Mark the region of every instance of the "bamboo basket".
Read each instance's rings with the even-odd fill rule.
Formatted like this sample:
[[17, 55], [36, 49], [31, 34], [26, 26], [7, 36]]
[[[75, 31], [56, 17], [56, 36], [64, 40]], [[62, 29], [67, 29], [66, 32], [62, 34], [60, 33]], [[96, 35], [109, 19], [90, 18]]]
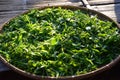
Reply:
[[[21, 75], [25, 76], [34, 80], [80, 80], [85, 79], [96, 76], [98, 74], [108, 70], [117, 64], [120, 60], [120, 56], [119, 56], [111, 62], [101, 67], [96, 70], [89, 72], [85, 74], [77, 75], [73, 76], [69, 76], [57, 77], [59, 78], [54, 77], [44, 76], [44, 77], [33, 74], [30, 73], [22, 70], [9, 63], [1, 56], [0, 55], [0, 60], [9, 68], [17, 73], [21, 74]], [[38, 8], [40, 10], [47, 8], [53, 7], [55, 8], [59, 7], [72, 10], [76, 10], [80, 9], [81, 11], [85, 11], [90, 15], [97, 15], [98, 17], [99, 18], [106, 21], [110, 21], [114, 23], [118, 28], [120, 28], [119, 24], [115, 21], [109, 17], [101, 13], [94, 10], [93, 10], [86, 8], [80, 7], [70, 6], [58, 5], [56, 6], [46, 6]], [[12, 17], [12, 19], [4, 23], [1, 27], [4, 27], [4, 25], [5, 25], [13, 19]], [[22, 14], [25, 14], [29, 12], [30, 11], [27, 11]], [[1, 29], [0, 31], [2, 31], [2, 28]]]

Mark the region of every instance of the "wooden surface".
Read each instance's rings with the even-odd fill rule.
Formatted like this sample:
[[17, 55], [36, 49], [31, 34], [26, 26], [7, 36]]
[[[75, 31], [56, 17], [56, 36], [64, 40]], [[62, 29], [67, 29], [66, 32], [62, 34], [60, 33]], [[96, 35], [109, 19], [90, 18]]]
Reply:
[[32, 8], [36, 8], [41, 6], [54, 5], [72, 5], [77, 6], [81, 5], [81, 1], [80, 3], [79, 0], [0, 0], [0, 24], [1, 26], [4, 22], [17, 15], [24, 12], [25, 11]]
[[106, 15], [119, 22], [120, 24], [120, 0], [91, 0], [90, 2], [89, 0], [89, 5], [90, 3], [93, 9], [98, 11]]
[[[65, 5], [71, 5], [78, 6], [82, 5], [80, 1], [81, 0], [0, 0], [0, 25], [1, 25], [6, 21], [15, 16], [31, 8], [34, 8], [47, 5], [56, 5], [60, 4]], [[91, 5], [92, 9], [96, 10], [107, 15], [117, 21], [120, 22], [120, 0], [88, 0], [88, 3]]]
[[[82, 4], [81, 0], [0, 0], [0, 25], [1, 27], [3, 23], [7, 21], [11, 18], [22, 13], [27, 10], [33, 8], [37, 8], [41, 6], [54, 5], [67, 5], [82, 6]], [[88, 0], [88, 2], [91, 7], [91, 9], [97, 10], [98, 11], [110, 17], [116, 21], [120, 23], [120, 0]], [[28, 79], [8, 69], [5, 65], [0, 62], [0, 80], [8, 80], [9, 77], [9, 80], [31, 80], [29, 79]], [[117, 65], [109, 71], [105, 73], [98, 75], [97, 77], [93, 79], [93, 78], [90, 80], [120, 80], [120, 64]], [[17, 77], [14, 77], [15, 76]]]

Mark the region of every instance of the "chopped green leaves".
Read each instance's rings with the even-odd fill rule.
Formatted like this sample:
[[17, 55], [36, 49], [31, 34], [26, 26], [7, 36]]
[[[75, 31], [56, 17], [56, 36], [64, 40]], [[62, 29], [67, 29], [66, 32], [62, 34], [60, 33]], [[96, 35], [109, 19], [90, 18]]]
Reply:
[[73, 11], [68, 9], [56, 8], [46, 8], [48, 9], [40, 10], [35, 9], [30, 11], [29, 12], [29, 13], [21, 15], [15, 18], [5, 25], [3, 29], [2, 34], [0, 34], [0, 54], [9, 62], [15, 66], [21, 69], [34, 74], [44, 76], [49, 76], [56, 77], [63, 76], [78, 75], [86, 73], [96, 69], [108, 63], [114, 59], [120, 54], [120, 36], [117, 32], [118, 29], [117, 29], [115, 25], [114, 27], [112, 22], [106, 21], [101, 20], [97, 18], [97, 16], [90, 15], [85, 12], [78, 10]]

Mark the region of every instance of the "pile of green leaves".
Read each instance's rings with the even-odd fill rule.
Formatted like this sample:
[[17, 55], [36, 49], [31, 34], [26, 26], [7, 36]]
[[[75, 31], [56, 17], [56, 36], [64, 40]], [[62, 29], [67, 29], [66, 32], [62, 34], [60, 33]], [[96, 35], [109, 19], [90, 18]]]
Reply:
[[59, 8], [46, 8], [48, 9], [40, 10], [34, 9], [29, 11], [29, 13], [21, 15], [15, 18], [5, 25], [2, 30], [2, 34], [0, 34], [0, 53], [8, 62], [21, 69], [34, 74], [44, 76], [50, 76], [54, 77], [65, 76], [78, 75], [86, 73], [95, 70], [100, 67], [108, 63], [118, 56], [120, 52], [120, 35], [119, 35], [117, 27], [111, 22], [98, 19], [97, 16], [92, 16], [88, 14], [84, 11], [76, 10], [75, 11]]

